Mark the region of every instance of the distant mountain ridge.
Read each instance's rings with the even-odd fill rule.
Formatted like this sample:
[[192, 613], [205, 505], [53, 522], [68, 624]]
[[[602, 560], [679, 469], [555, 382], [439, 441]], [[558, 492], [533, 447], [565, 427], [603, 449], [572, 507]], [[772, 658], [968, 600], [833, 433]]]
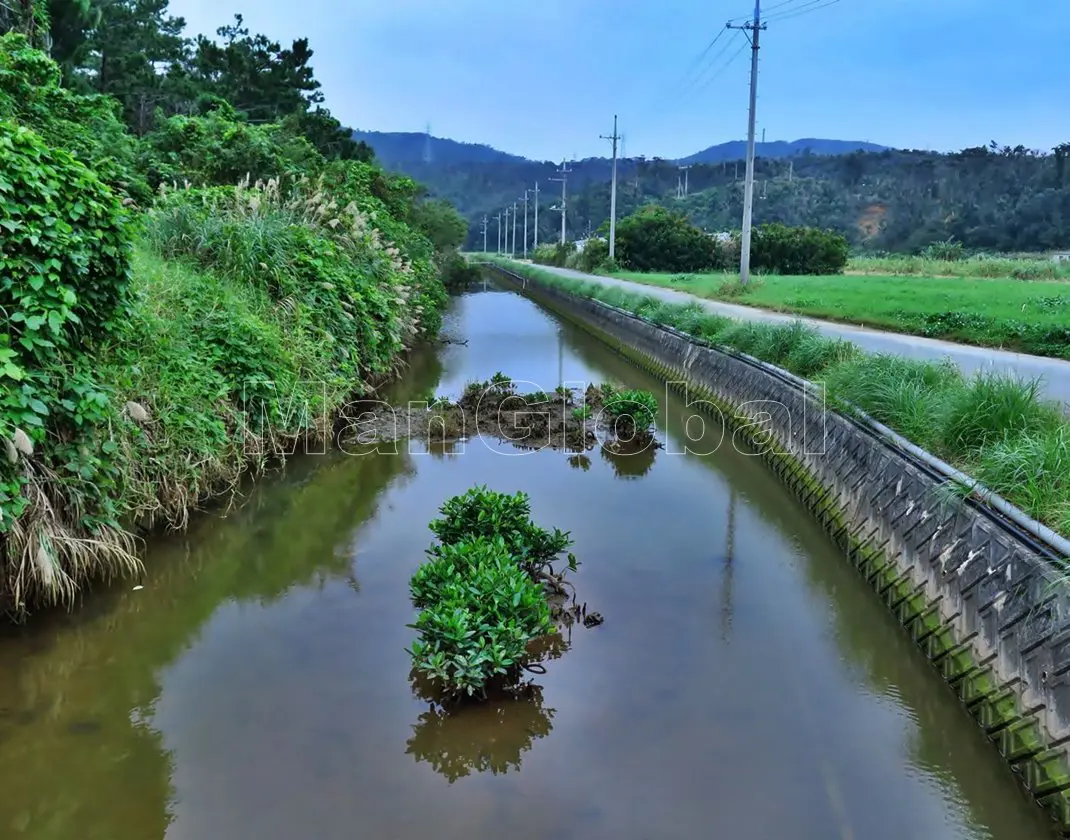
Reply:
[[[382, 132], [353, 130], [354, 139], [366, 143], [373, 148], [380, 163], [388, 168], [404, 168], [408, 165], [425, 163], [427, 157], [432, 166], [503, 163], [543, 163], [525, 157], [504, 152], [484, 144], [466, 143], [416, 132]], [[776, 159], [798, 156], [806, 153], [833, 156], [847, 154], [856, 151], [881, 152], [890, 148], [870, 142], [814, 138], [806, 138], [792, 141], [775, 141], [755, 144], [757, 157]], [[715, 163], [743, 159], [746, 154], [746, 142], [741, 140], [717, 144], [675, 162], [681, 164]]]
[[432, 164], [446, 165], [455, 164], [516, 163], [530, 162], [526, 158], [502, 152], [487, 145], [461, 142], [446, 138], [430, 137], [425, 133], [407, 132], [383, 132], [354, 130], [352, 134], [354, 140], [366, 143], [373, 148], [380, 163], [387, 168], [403, 167], [408, 164], [422, 163], [428, 155]]
[[[805, 138], [793, 141], [756, 142], [756, 156], [761, 158], [778, 159], [800, 156], [806, 154], [833, 156], [843, 155], [858, 151], [878, 153], [891, 148], [866, 141], [853, 141], [813, 138]], [[676, 162], [685, 165], [739, 160], [745, 158], [747, 147], [746, 141], [732, 141], [715, 145]]]

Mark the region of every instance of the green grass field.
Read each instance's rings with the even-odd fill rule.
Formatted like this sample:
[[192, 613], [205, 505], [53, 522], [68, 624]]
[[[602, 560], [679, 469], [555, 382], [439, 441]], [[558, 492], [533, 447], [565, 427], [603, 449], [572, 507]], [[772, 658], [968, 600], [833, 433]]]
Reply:
[[814, 277], [769, 276], [757, 277], [748, 289], [741, 292], [733, 274], [678, 275], [619, 272], [614, 277], [690, 292], [696, 296], [852, 324], [984, 346], [1017, 350], [1039, 355], [1070, 358], [1070, 281], [966, 278], [938, 278], [917, 276], [841, 275]]

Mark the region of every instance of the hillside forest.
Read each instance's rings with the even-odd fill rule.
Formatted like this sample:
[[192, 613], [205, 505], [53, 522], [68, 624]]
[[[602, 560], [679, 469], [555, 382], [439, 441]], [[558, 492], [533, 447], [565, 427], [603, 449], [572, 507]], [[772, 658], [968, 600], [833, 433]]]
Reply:
[[[916, 253], [931, 243], [953, 240], [974, 252], [1031, 253], [1070, 249], [1070, 142], [1046, 152], [991, 143], [953, 153], [910, 150], [855, 151], [844, 154], [819, 154], [808, 149], [783, 156], [760, 156], [756, 161], [755, 222], [826, 227], [844, 234], [856, 251]], [[523, 160], [506, 154], [492, 160], [485, 147], [455, 148], [452, 154], [437, 154], [428, 163], [417, 153], [423, 146], [413, 139], [401, 144], [392, 138], [420, 135], [367, 135], [368, 140], [393, 168], [419, 179], [437, 195], [452, 202], [470, 221], [469, 248], [482, 249], [481, 225], [484, 214], [490, 217], [489, 246], [496, 248], [496, 215], [540, 182], [540, 242], [560, 238], [560, 214], [548, 210], [560, 196], [560, 184], [549, 181], [561, 164]], [[619, 161], [618, 214], [624, 217], [644, 205], [656, 204], [686, 213], [692, 223], [712, 233], [738, 230], [742, 218], [745, 160], [726, 157], [718, 161], [692, 164], [687, 173], [687, 197], [679, 197], [683, 177], [677, 161], [631, 157]], [[610, 199], [610, 160], [595, 158], [569, 162], [567, 209], [569, 238], [582, 238], [608, 220]], [[729, 156], [738, 146], [724, 144], [723, 153]]]
[[468, 233], [462, 217], [407, 176], [386, 173], [326, 108], [304, 38], [285, 46], [252, 31], [239, 14], [212, 36], [186, 34], [183, 20], [169, 15], [167, 0], [18, 0], [0, 8], [0, 325], [0, 614], [19, 619], [40, 606], [73, 602], [87, 582], [138, 570], [137, 536], [152, 525], [184, 526], [191, 509], [306, 442], [333, 436], [344, 406], [396, 374], [414, 344], [437, 333], [447, 296], [443, 279], [469, 270], [457, 251]]

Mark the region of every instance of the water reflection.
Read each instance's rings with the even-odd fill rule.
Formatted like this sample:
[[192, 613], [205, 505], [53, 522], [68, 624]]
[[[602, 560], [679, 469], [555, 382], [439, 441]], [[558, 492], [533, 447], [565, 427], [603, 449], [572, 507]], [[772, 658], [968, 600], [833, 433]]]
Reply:
[[133, 593], [128, 582], [110, 591], [96, 591], [77, 614], [40, 615], [30, 629], [5, 629], [5, 638], [0, 660], [0, 836], [129, 840], [165, 837], [174, 798], [172, 755], [152, 721], [161, 693], [160, 676], [192, 646], [223, 605], [230, 602], [273, 604], [298, 587], [320, 592], [332, 579], [360, 591], [348, 543], [352, 525], [374, 514], [381, 491], [413, 474], [413, 463], [405, 457], [336, 458], [320, 456], [293, 460], [284, 476], [261, 481], [229, 517], [199, 516], [188, 533], [155, 541], [147, 563], [143, 589]]
[[[524, 754], [532, 749], [535, 741], [550, 734], [556, 710], [545, 706], [543, 686], [529, 679], [507, 690], [492, 687], [486, 700], [443, 706], [436, 687], [414, 670], [409, 677], [414, 695], [430, 705], [412, 726], [412, 734], [406, 743], [406, 754], [429, 765], [451, 783], [475, 773], [503, 774], [520, 768]], [[528, 668], [529, 673], [545, 673], [542, 662], [561, 658], [570, 647], [572, 631], [570, 627], [566, 636], [557, 633], [534, 642], [535, 663]]]
[[586, 455], [572, 455], [568, 457], [568, 462], [571, 467], [586, 472], [590, 471], [592, 464], [591, 459]]
[[721, 585], [721, 639], [727, 642], [731, 634], [733, 612], [732, 593], [734, 561], [735, 557], [735, 527], [737, 492], [733, 486], [730, 490], [726, 530], [726, 542]]
[[615, 477], [619, 479], [630, 480], [638, 479], [647, 475], [653, 467], [657, 451], [657, 447], [652, 444], [641, 448], [616, 451], [604, 445], [599, 448], [602, 459], [612, 465]]

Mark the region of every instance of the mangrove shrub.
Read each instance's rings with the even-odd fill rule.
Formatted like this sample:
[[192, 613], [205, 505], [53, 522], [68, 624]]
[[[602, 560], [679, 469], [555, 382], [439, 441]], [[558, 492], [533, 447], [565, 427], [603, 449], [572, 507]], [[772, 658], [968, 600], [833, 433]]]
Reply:
[[[570, 544], [569, 534], [556, 529], [548, 531], [531, 522], [529, 498], [523, 492], [510, 495], [478, 487], [446, 501], [439, 510], [442, 516], [429, 525], [438, 540], [409, 582], [414, 605], [421, 610], [413, 626], [421, 634], [409, 650], [416, 672], [427, 678], [448, 697], [484, 695], [491, 679], [515, 682], [523, 666], [530, 661], [530, 643], [553, 632], [552, 612], [544, 583], [554, 577], [553, 563]], [[569, 568], [576, 568], [575, 557], [568, 555]]]

